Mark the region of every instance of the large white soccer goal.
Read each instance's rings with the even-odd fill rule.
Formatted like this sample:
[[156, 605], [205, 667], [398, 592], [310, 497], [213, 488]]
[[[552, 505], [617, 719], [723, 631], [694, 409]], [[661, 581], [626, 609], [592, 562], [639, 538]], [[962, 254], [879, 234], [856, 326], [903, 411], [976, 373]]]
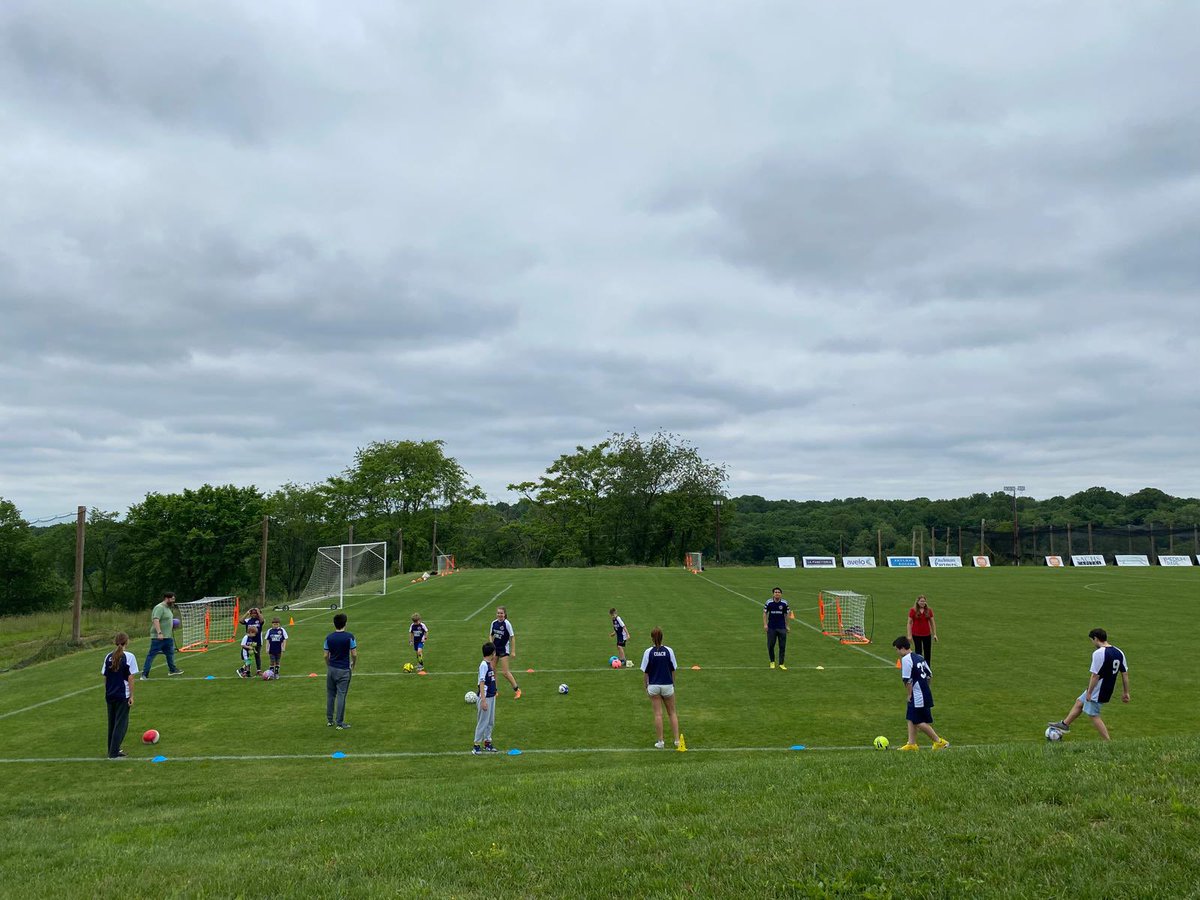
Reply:
[[447, 554], [439, 554], [437, 558], [437, 576], [453, 574], [456, 570], [455, 556]]
[[235, 642], [239, 623], [239, 610], [240, 598], [233, 596], [219, 597], [206, 597], [196, 601], [177, 604], [175, 608], [180, 622], [180, 637], [177, 642], [181, 652], [204, 652], [213, 644]]
[[818, 593], [818, 606], [820, 626], [823, 634], [837, 638], [844, 644], [867, 644], [871, 642], [873, 631], [873, 596], [849, 591], [835, 591], [825, 590]]
[[703, 561], [701, 552], [685, 552], [685, 567], [691, 572], [697, 574], [703, 570]]
[[380, 595], [386, 593], [387, 568], [387, 542], [373, 542], [320, 547], [307, 585], [294, 601], [276, 609], [288, 609], [314, 607], [343, 608], [346, 597], [357, 595]]

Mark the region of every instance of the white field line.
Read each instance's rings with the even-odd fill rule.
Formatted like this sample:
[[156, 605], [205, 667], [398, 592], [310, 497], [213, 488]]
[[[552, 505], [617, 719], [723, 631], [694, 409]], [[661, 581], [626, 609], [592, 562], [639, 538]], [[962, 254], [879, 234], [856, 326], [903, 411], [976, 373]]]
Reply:
[[[703, 580], [721, 589], [761, 606], [760, 601], [718, 583], [701, 574]], [[851, 649], [857, 651], [873, 658], [889, 666], [894, 668], [894, 660], [887, 659], [864, 649], [856, 645], [843, 645]], [[800, 619], [796, 619], [795, 621], [820, 635], [824, 636], [818, 628]]]
[[103, 686], [101, 682], [87, 687], [47, 700], [20, 709], [14, 710], [0, 714], [0, 719], [2, 719], [39, 708], [77, 695], [83, 693], [94, 690]]
[[[332, 753], [319, 754], [225, 755], [167, 757], [164, 762], [185, 763], [223, 761], [240, 762], [251, 761], [324, 760], [332, 759]], [[597, 747], [593, 748], [550, 748], [521, 750], [519, 755], [625, 754], [642, 753], [673, 755], [678, 751], [643, 747]], [[339, 760], [402, 759], [457, 757], [471, 756], [470, 750], [449, 751], [406, 751], [358, 753], [348, 752]], [[115, 762], [104, 757], [46, 757], [42, 758], [0, 758], [0, 764], [99, 763], [112, 766]], [[688, 747], [687, 753], [797, 753], [787, 746], [768, 747]], [[854, 752], [874, 750], [870, 745], [856, 746], [809, 746], [802, 752]], [[983, 745], [952, 745], [950, 749], [976, 749], [983, 747], [994, 749], [996, 744]], [[153, 758], [130, 758], [124, 760], [129, 763], [153, 763]], [[508, 756], [507, 751], [502, 751], [496, 756]]]
[[510, 583], [510, 584], [493, 596], [489, 601], [465, 618], [463, 621], [466, 622], [470, 621], [473, 617], [493, 603], [501, 596], [509, 590], [514, 585]]

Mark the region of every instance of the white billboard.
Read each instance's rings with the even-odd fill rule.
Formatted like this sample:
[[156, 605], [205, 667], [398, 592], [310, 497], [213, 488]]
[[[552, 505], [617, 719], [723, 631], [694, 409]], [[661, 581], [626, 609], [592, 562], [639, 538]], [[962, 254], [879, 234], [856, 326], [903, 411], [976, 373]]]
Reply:
[[1071, 555], [1072, 565], [1078, 567], [1105, 567], [1106, 563], [1103, 555], [1097, 554], [1084, 554], [1080, 555]]
[[803, 556], [802, 560], [804, 568], [836, 568], [836, 558], [832, 556]]
[[797, 568], [795, 557], [778, 557], [778, 567], [782, 569], [793, 569]]
[[843, 568], [871, 568], [876, 567], [876, 561], [874, 557], [870, 556], [843, 556], [842, 561]]
[[1158, 555], [1158, 561], [1160, 566], [1167, 566], [1176, 567], [1193, 565], [1191, 557], [1187, 555]]
[[984, 555], [977, 555], [973, 557], [973, 563], [975, 567], [982, 568], [990, 567], [991, 565], [989, 556]]
[[1046, 566], [1050, 567], [1064, 567], [1063, 557], [1059, 555], [1049, 555], [1045, 557]]
[[955, 556], [928, 556], [928, 563], [930, 567], [939, 568], [962, 568], [962, 561], [961, 557]]
[[1150, 563], [1147, 555], [1116, 555], [1115, 559], [1117, 566], [1149, 566]]

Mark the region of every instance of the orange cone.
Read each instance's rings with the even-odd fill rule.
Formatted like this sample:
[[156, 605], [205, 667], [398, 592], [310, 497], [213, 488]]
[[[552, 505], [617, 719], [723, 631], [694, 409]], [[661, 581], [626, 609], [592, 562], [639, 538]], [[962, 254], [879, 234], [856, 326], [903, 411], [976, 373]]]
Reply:
[[895, 667], [899, 669], [900, 668], [902, 668], [902, 664], [900, 659], [897, 659], [896, 662]]
[[794, 620], [795, 620], [795, 616], [794, 611], [790, 610], [789, 611], [789, 619]]
[[289, 616], [289, 620], [288, 625], [292, 627], [296, 626], [295, 625], [294, 617]]

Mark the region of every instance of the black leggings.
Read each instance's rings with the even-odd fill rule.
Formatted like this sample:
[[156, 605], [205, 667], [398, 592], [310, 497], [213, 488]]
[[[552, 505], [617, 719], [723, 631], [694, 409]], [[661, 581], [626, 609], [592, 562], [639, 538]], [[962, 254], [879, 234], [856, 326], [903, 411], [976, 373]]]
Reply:
[[932, 641], [932, 637], [928, 635], [924, 636], [913, 635], [913, 650], [920, 655], [927, 661], [930, 660]]
[[786, 629], [772, 629], [767, 632], [767, 644], [769, 659], [771, 662], [775, 662], [775, 649], [776, 643], [778, 643], [779, 653], [779, 663], [784, 663], [785, 659], [787, 636], [788, 633]]
[[127, 699], [107, 699], [108, 717], [108, 747], [107, 752], [109, 757], [115, 757], [121, 750], [128, 726], [130, 707]]

